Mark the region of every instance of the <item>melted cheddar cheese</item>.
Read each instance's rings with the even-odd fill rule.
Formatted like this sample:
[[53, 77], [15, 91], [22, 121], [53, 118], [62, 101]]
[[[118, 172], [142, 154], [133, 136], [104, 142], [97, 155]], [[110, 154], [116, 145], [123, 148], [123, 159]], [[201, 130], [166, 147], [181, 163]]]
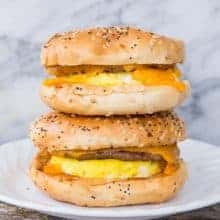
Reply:
[[98, 86], [115, 86], [127, 84], [140, 84], [148, 86], [171, 86], [181, 91], [185, 91], [185, 83], [180, 80], [181, 74], [179, 70], [175, 67], [170, 67], [166, 69], [160, 68], [156, 68], [144, 65], [125, 65], [121, 71], [122, 72], [106, 73], [104, 71], [104, 67], [92, 66], [88, 67], [83, 70], [84, 74], [77, 70], [77, 67], [73, 67], [76, 69], [76, 74], [65, 75], [63, 76], [58, 76], [54, 78], [49, 78], [44, 80], [43, 84], [47, 86], [59, 86], [63, 84], [86, 84]]
[[[179, 157], [179, 150], [176, 145], [168, 145], [164, 146], [157, 146], [139, 147], [130, 147], [116, 148], [119, 150], [129, 152], [145, 152], [153, 154], [158, 154], [162, 156], [168, 163], [174, 163]], [[99, 150], [69, 150], [67, 151], [54, 151], [53, 154], [54, 156], [65, 157], [69, 157], [73, 158], [78, 159], [83, 155], [87, 153], [94, 152], [99, 152]]]

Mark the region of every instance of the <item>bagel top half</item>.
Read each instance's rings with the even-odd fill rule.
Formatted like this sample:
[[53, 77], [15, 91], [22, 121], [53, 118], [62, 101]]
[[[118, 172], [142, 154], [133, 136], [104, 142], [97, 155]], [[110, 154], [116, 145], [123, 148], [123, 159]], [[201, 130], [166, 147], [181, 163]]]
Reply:
[[49, 152], [63, 150], [94, 150], [106, 148], [146, 147], [171, 145], [175, 144], [179, 141], [184, 140], [186, 135], [185, 126], [182, 120], [173, 112], [162, 112], [149, 115], [142, 115], [125, 117], [123, 116], [98, 117], [71, 116], [66, 114], [54, 112], [50, 112], [42, 116], [33, 123], [30, 130], [30, 136], [35, 146], [36, 146], [41, 150], [45, 150]]
[[44, 67], [65, 66], [88, 65], [114, 65], [137, 64], [172, 64], [181, 63], [184, 58], [184, 47], [182, 41], [173, 39], [153, 33], [130, 27], [109, 27], [103, 28], [100, 27], [96, 28], [92, 28], [73, 31], [55, 34], [43, 45], [41, 56], [41, 61]]

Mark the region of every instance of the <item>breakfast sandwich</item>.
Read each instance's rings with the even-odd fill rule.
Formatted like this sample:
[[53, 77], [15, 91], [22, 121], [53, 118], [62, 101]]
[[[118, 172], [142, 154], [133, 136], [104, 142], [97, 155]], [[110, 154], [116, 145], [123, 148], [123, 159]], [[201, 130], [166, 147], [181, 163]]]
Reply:
[[33, 161], [31, 167], [31, 177], [37, 186], [55, 199], [83, 206], [116, 206], [147, 203], [159, 203], [167, 200], [171, 198], [180, 190], [186, 179], [187, 173], [185, 165], [180, 156], [177, 142], [185, 139], [185, 128], [183, 123], [174, 112], [163, 112], [150, 115], [117, 116], [105, 117], [98, 116], [94, 117], [72, 116], [61, 113], [52, 112], [42, 116], [32, 124], [30, 135], [34, 144], [39, 150], [39, 152]]
[[181, 41], [172, 39], [149, 32], [145, 32], [139, 29], [124, 27], [111, 27], [107, 28], [94, 28], [68, 32], [52, 36], [42, 48], [41, 61], [45, 69], [51, 76], [45, 79], [41, 87], [41, 97], [44, 102], [53, 109], [61, 112], [85, 115], [108, 115], [141, 114], [150, 114], [155, 112], [171, 110], [180, 104], [189, 95], [189, 86], [187, 81], [181, 79], [181, 72], [176, 64], [182, 62], [184, 58], [184, 47]]

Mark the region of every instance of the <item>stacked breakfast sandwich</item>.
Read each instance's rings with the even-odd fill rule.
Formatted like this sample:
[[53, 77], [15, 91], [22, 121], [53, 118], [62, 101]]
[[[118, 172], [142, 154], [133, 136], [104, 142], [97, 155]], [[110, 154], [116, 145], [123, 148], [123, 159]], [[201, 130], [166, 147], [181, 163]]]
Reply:
[[83, 206], [116, 206], [149, 203], [160, 203], [173, 197], [182, 187], [186, 179], [187, 173], [185, 164], [181, 158], [177, 143], [185, 139], [185, 128], [183, 122], [173, 110], [189, 95], [189, 86], [187, 82], [181, 79], [181, 73], [176, 64], [184, 60], [184, 47], [183, 42], [138, 29], [126, 27], [110, 27], [108, 28], [94, 28], [55, 34], [42, 48], [41, 60], [45, 69], [50, 75], [42, 84], [40, 93], [42, 99], [53, 111], [43, 115], [32, 124], [30, 134], [33, 143], [39, 150], [31, 165], [30, 175], [36, 185], [56, 200], [63, 201]]

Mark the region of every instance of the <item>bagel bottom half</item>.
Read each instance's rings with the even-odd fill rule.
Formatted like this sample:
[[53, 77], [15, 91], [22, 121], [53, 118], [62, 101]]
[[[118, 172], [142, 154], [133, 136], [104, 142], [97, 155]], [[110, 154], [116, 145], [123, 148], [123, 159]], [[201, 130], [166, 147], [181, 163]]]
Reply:
[[148, 86], [150, 87], [140, 86], [133, 87], [120, 87], [112, 89], [102, 89], [98, 87], [93, 87], [91, 88], [84, 85], [71, 85], [65, 84], [60, 87], [42, 85], [40, 95], [41, 93], [41, 98], [45, 104], [54, 109], [58, 111], [66, 113], [70, 113], [82, 115], [115, 115], [138, 114], [150, 114], [161, 111], [166, 111], [174, 108], [180, 104], [188, 96], [189, 90], [186, 83], [186, 91], [181, 92], [174, 88], [170, 86]]
[[51, 176], [43, 172], [39, 168], [39, 162], [36, 157], [31, 164], [30, 175], [36, 185], [50, 196], [59, 201], [67, 202], [81, 206], [96, 207], [104, 207], [151, 203], [160, 203], [170, 199], [176, 195], [183, 185], [187, 177], [187, 171], [185, 163], [182, 160], [178, 169], [169, 175], [161, 174], [150, 178], [142, 179], [137, 179], [110, 181], [96, 181], [80, 178], [72, 178], [66, 175], [58, 176]]

